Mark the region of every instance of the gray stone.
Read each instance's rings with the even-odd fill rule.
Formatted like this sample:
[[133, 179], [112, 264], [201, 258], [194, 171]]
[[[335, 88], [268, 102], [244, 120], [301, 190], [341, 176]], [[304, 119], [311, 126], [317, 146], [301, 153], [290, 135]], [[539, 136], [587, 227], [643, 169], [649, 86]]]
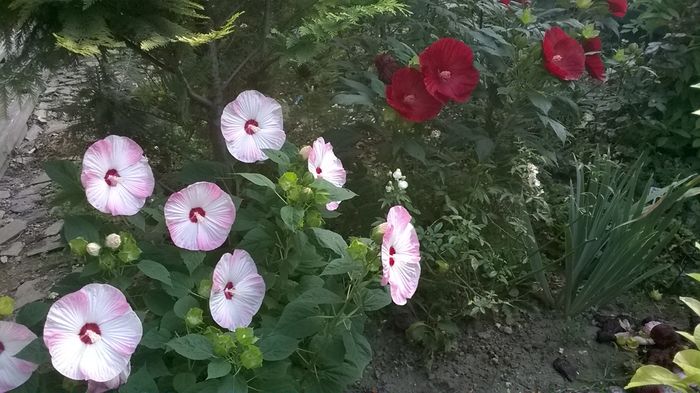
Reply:
[[38, 121], [42, 123], [47, 123], [48, 120], [47, 115], [48, 113], [46, 109], [36, 109], [34, 113], [36, 116]]
[[49, 182], [51, 181], [50, 177], [44, 172], [42, 172], [42, 173], [34, 178], [30, 183], [30, 185], [32, 185]]
[[63, 248], [64, 244], [60, 241], [56, 240], [48, 239], [44, 241], [44, 243], [37, 247], [27, 252], [26, 256], [28, 257], [57, 250]]
[[28, 197], [24, 199], [23, 199], [18, 202], [14, 203], [11, 207], [10, 205], [10, 210], [15, 213], [23, 213], [36, 207], [33, 200]]
[[10, 197], [11, 195], [9, 191], [5, 190], [0, 190], [0, 199], [6, 199]]
[[0, 228], [0, 245], [4, 244], [7, 241], [13, 238], [19, 234], [27, 228], [27, 222], [19, 219], [17, 219], [12, 221], [8, 224]]
[[27, 281], [22, 284], [18, 287], [14, 297], [15, 299], [15, 308], [18, 309], [25, 305], [42, 299], [46, 297], [47, 293], [39, 290], [40, 286], [41, 279], [35, 279], [33, 280]]
[[51, 94], [57, 91], [57, 86], [48, 86], [44, 92], [44, 94]]
[[6, 256], [0, 256], [0, 263], [4, 264], [8, 262], [8, 257]]
[[29, 187], [27, 187], [18, 193], [15, 197], [17, 198], [21, 198], [26, 197], [31, 195], [35, 195], [40, 192], [43, 188], [47, 187], [49, 183], [43, 182], [45, 183], [39, 183]]
[[9, 247], [1, 252], [0, 251], [0, 255], [7, 256], [15, 257], [19, 255], [23, 249], [24, 247], [24, 243], [20, 241], [17, 241], [12, 243]]
[[44, 231], [44, 236], [48, 237], [49, 236], [54, 236], [59, 234], [62, 229], [64, 224], [63, 220], [59, 220], [59, 221], [51, 225], [47, 228]]
[[52, 120], [47, 123], [47, 133], [51, 134], [52, 133], [59, 133], [64, 131], [69, 127], [69, 123], [63, 121], [57, 120]]
[[4, 217], [5, 213], [5, 212], [4, 210], [0, 210], [0, 220]]
[[31, 142], [35, 141], [41, 132], [43, 130], [39, 126], [35, 124], [29, 130], [26, 136], [25, 135], [25, 139]]

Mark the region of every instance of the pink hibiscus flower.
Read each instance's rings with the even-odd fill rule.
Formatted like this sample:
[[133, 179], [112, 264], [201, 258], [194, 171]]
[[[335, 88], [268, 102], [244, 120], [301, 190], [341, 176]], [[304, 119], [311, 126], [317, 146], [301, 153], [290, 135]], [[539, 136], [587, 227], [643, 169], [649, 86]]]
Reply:
[[[308, 169], [315, 178], [321, 178], [338, 187], [342, 187], [346, 182], [346, 172], [343, 167], [342, 162], [334, 155], [333, 147], [330, 142], [326, 143], [323, 137], [319, 137], [313, 144], [308, 156]], [[332, 211], [337, 209], [340, 202], [336, 201], [331, 201], [326, 206], [327, 210]]]
[[66, 295], [54, 303], [49, 310], [44, 328], [44, 341], [50, 353], [53, 366], [62, 375], [75, 380], [91, 380], [95, 382], [105, 382], [113, 380], [126, 370], [131, 357], [142, 337], [142, 323], [128, 303], [123, 293], [116, 288], [106, 284], [89, 284], [77, 291]]
[[128, 216], [136, 214], [143, 206], [147, 198], [152, 195], [155, 183], [153, 174], [141, 147], [130, 138], [115, 135], [111, 135], [96, 142], [87, 149], [83, 159], [81, 177], [81, 183], [85, 189], [88, 202], [99, 211], [116, 216], [123, 215]]
[[14, 357], [17, 354], [30, 343], [38, 337], [26, 327], [17, 323], [4, 321], [0, 321], [0, 392], [7, 392], [20, 386], [26, 382], [39, 365]]
[[168, 199], [164, 207], [165, 220], [173, 243], [180, 248], [196, 251], [209, 251], [218, 248], [226, 241], [236, 215], [235, 206], [230, 196], [215, 184], [208, 182], [197, 182], [178, 192], [172, 194]]
[[411, 222], [411, 216], [403, 206], [394, 206], [388, 211], [386, 231], [383, 236], [381, 255], [383, 269], [382, 280], [382, 285], [389, 285], [393, 302], [398, 305], [405, 305], [408, 299], [412, 297], [417, 288], [421, 271], [419, 245], [416, 231]]
[[209, 304], [212, 317], [217, 324], [224, 328], [231, 330], [241, 327], [247, 327], [251, 322], [253, 317], [260, 308], [264, 297], [266, 288], [262, 277], [258, 274], [256, 266], [251, 256], [245, 250], [235, 249], [233, 254], [227, 253], [221, 257], [214, 270]]
[[121, 385], [126, 383], [129, 377], [131, 370], [130, 364], [127, 364], [127, 366], [119, 375], [112, 379], [106, 382], [97, 382], [90, 380], [88, 383], [87, 393], [102, 393], [118, 389]]
[[284, 144], [286, 137], [283, 127], [283, 118], [281, 105], [277, 101], [254, 90], [248, 90], [239, 94], [235, 100], [231, 102], [224, 108], [221, 119], [221, 129], [229, 151], [237, 160], [248, 163], [266, 160], [267, 156], [260, 149], [268, 149], [279, 150]]

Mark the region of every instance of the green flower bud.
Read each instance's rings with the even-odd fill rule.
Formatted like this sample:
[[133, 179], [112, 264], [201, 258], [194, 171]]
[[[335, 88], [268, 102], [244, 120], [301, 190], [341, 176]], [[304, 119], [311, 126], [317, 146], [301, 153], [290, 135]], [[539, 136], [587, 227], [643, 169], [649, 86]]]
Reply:
[[240, 360], [243, 367], [247, 369], [252, 369], [261, 367], [263, 359], [261, 350], [255, 345], [249, 345], [245, 350], [240, 356]]
[[0, 317], [8, 316], [12, 314], [14, 310], [14, 299], [8, 296], [0, 296]]
[[600, 32], [600, 31], [596, 30], [594, 25], [592, 24], [588, 24], [584, 26], [584, 28], [581, 33], [584, 39], [589, 39], [594, 38], [599, 36]]
[[525, 8], [522, 13], [520, 17], [521, 22], [525, 25], [528, 25], [533, 23], [536, 21], [536, 17], [532, 14], [531, 8]]
[[100, 255], [99, 256], [99, 263], [101, 268], [105, 270], [111, 270], [115, 268], [117, 262], [113, 255], [110, 253], [104, 253]]
[[236, 348], [236, 342], [233, 337], [227, 333], [221, 333], [216, 335], [212, 341], [212, 345], [214, 350], [214, 354], [220, 357], [224, 357], [228, 355], [232, 350]]
[[287, 191], [287, 198], [291, 204], [299, 201], [302, 199], [301, 191], [301, 187], [297, 186], [295, 186]]
[[388, 224], [385, 222], [373, 228], [370, 236], [373, 241], [377, 244], [381, 244], [383, 240], [383, 236], [386, 231]]
[[210, 279], [202, 279], [199, 283], [198, 285], [197, 292], [201, 297], [205, 298], [209, 298], [210, 296], [212, 285], [212, 280]]
[[130, 263], [134, 261], [138, 260], [142, 252], [135, 240], [131, 234], [127, 232], [120, 232], [121, 246], [117, 255], [120, 260], [124, 263]]
[[349, 247], [348, 248], [348, 252], [351, 257], [355, 260], [360, 261], [364, 261], [366, 257], [369, 250], [368, 246], [364, 243], [358, 239], [353, 239]]
[[618, 49], [613, 56], [613, 59], [619, 63], [621, 63], [625, 61], [627, 57], [624, 49]]
[[307, 209], [305, 216], [304, 221], [307, 227], [313, 228], [314, 227], [319, 227], [322, 225], [323, 221], [321, 214], [317, 210], [309, 209], [308, 211]]
[[254, 344], [258, 339], [254, 336], [254, 332], [252, 328], [237, 328], [235, 331], [236, 341], [237, 339], [238, 343], [244, 346], [248, 346]]
[[576, 0], [576, 7], [580, 9], [587, 9], [591, 7], [593, 3], [593, 1], [591, 0]]
[[291, 172], [286, 172], [279, 178], [278, 183], [281, 189], [286, 192], [288, 191], [296, 185], [298, 181], [298, 177], [295, 173]]
[[185, 316], [186, 327], [193, 328], [198, 326], [203, 323], [203, 309], [196, 307], [194, 307], [189, 309]]
[[315, 204], [321, 205], [325, 206], [329, 201], [329, 195], [327, 192], [323, 191], [318, 191], [313, 194], [313, 199]]
[[446, 261], [442, 260], [439, 260], [435, 263], [437, 263], [437, 268], [439, 272], [444, 273], [448, 271], [449, 271], [449, 265]]
[[659, 290], [655, 289], [649, 293], [649, 296], [652, 300], [657, 301], [657, 302], [662, 300], [663, 296], [661, 292]]
[[71, 251], [74, 255], [81, 256], [85, 256], [87, 252], [86, 248], [88, 243], [85, 239], [81, 237], [76, 238], [69, 241], [69, 246]]

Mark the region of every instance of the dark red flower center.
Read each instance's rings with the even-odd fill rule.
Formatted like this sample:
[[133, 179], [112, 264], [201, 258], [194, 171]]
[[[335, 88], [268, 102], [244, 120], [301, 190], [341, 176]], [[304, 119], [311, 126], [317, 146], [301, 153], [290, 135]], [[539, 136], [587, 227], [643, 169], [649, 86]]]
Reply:
[[197, 223], [199, 219], [206, 216], [206, 214], [204, 210], [200, 207], [196, 207], [196, 208], [191, 209], [189, 213], [189, 218], [191, 222], [196, 223]]
[[96, 323], [87, 323], [80, 329], [79, 336], [81, 341], [86, 344], [93, 344], [100, 340], [101, 331], [99, 327]]
[[316, 168], [316, 173], [320, 175], [322, 173], [322, 169], [319, 167]]
[[249, 135], [251, 135], [255, 134], [256, 130], [256, 129], [259, 125], [259, 123], [255, 120], [251, 119], [245, 122], [244, 128], [245, 132]]
[[[396, 254], [396, 251], [394, 247], [392, 245], [389, 249], [389, 255], [392, 256]], [[395, 262], [394, 258], [390, 256], [389, 261], [390, 266], [393, 266]]]
[[2, 354], [4, 352], [5, 348], [3, 343], [1, 341], [0, 344], [0, 354]]
[[229, 281], [224, 288], [224, 293], [225, 297], [227, 300], [231, 300], [233, 296], [233, 293], [235, 289], [233, 283]]
[[410, 95], [406, 95], [403, 100], [405, 104], [410, 105], [412, 105], [416, 103], [416, 96], [412, 94], [408, 94]]
[[109, 169], [106, 173], [104, 177], [105, 182], [110, 186], [116, 186], [117, 184], [117, 178], [119, 177], [119, 173], [114, 169]]
[[446, 71], [443, 71], [439, 72], [439, 75], [442, 81], [446, 81], [452, 78], [450, 77], [452, 76], [450, 71], [444, 70]]

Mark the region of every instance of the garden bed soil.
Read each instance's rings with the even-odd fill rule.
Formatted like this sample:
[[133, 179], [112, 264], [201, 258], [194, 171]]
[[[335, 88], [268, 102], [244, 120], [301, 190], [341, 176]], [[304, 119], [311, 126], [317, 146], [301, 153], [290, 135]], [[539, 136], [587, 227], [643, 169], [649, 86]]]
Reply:
[[[453, 350], [435, 355], [430, 367], [425, 366], [430, 357], [409, 341], [401, 330], [395, 328], [389, 319], [371, 328], [374, 357], [362, 380], [351, 393], [616, 393], [620, 393], [639, 364], [638, 354], [617, 348], [612, 344], [600, 344], [595, 341], [597, 330], [592, 312], [567, 319], [557, 311], [542, 310], [523, 314], [511, 325], [497, 324], [484, 318], [463, 325]], [[688, 330], [689, 314], [688, 309], [672, 296], [659, 302], [650, 301], [644, 294], [626, 296], [615, 304], [600, 310], [599, 315], [626, 315], [636, 322], [650, 316], [662, 319], [678, 329]], [[553, 362], [560, 357], [565, 358], [578, 369], [578, 376], [570, 383], [554, 369]]]

